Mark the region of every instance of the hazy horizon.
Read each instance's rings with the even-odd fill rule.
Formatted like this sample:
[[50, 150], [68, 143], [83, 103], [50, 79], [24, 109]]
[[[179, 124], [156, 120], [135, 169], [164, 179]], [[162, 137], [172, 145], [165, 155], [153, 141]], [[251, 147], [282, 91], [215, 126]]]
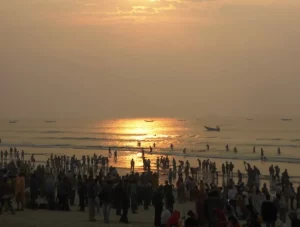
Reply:
[[242, 116], [246, 117], [272, 115], [283, 117], [300, 116], [300, 107], [298, 103], [300, 78], [300, 45], [300, 1], [295, 0], [115, 0], [28, 0], [23, 2], [16, 0], [5, 0], [1, 3], [0, 14], [1, 41], [0, 46], [0, 99], [1, 105], [0, 118], [44, 118], [93, 117], [106, 118], [129, 117], [192, 117], [213, 115], [220, 116]]

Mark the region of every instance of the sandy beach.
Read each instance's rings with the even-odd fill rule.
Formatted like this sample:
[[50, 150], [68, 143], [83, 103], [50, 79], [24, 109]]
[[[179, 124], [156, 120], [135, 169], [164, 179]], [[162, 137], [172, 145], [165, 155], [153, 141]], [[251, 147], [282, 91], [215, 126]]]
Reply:
[[[102, 225], [110, 227], [118, 227], [129, 226], [136, 227], [140, 226], [151, 227], [153, 226], [154, 218], [154, 208], [150, 207], [148, 211], [144, 211], [141, 207], [138, 211], [138, 214], [133, 214], [130, 212], [128, 213], [128, 217], [130, 224], [123, 224], [118, 221], [120, 217], [115, 215], [115, 209], [111, 209], [110, 216], [111, 220], [110, 224], [104, 224], [103, 217], [98, 214], [96, 217], [97, 222], [88, 222], [88, 212], [77, 212], [77, 207], [73, 207], [73, 210], [69, 212], [56, 211], [40, 210], [33, 211], [27, 209], [23, 212], [17, 212], [16, 215], [12, 215], [9, 213], [5, 213], [0, 216], [0, 227], [14, 227], [18, 226], [31, 227], [50, 227], [54, 226], [61, 227], [71, 226], [76, 227], [86, 226], [90, 227]], [[194, 203], [188, 202], [184, 204], [176, 204], [174, 208], [181, 212], [181, 217], [190, 210], [195, 210]]]
[[[110, 227], [152, 227], [154, 218], [154, 208], [150, 207], [148, 211], [144, 211], [144, 210], [140, 208], [137, 214], [128, 213], [128, 217], [130, 224], [124, 224], [119, 222], [119, 216], [114, 215], [116, 210], [112, 209], [110, 215], [110, 220], [111, 220], [109, 224], [104, 224], [103, 217], [102, 215], [96, 215], [97, 222], [88, 222], [88, 212], [79, 212], [74, 208], [69, 212], [58, 211], [38, 210], [34, 211], [26, 209], [24, 212], [17, 212], [16, 215], [12, 215], [9, 213], [5, 213], [0, 216], [0, 227], [54, 227], [52, 226], [61, 227], [71, 226], [76, 227], [95, 227], [100, 225]], [[186, 218], [186, 213], [190, 210], [195, 211], [195, 207], [194, 203], [190, 202], [186, 202], [185, 204], [180, 204], [176, 203], [173, 207], [181, 213], [181, 217], [185, 216]], [[289, 218], [287, 220], [286, 227], [290, 227], [291, 225]], [[276, 226], [281, 227], [281, 223], [282, 222], [278, 221]], [[241, 224], [245, 224], [245, 221], [240, 221]], [[264, 223], [261, 227], [265, 227]]]

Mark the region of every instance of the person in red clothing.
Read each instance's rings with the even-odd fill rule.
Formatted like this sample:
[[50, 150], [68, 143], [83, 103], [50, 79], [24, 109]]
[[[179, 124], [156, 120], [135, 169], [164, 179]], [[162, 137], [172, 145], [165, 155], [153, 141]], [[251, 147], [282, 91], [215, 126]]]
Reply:
[[217, 225], [215, 226], [220, 227], [227, 227], [228, 222], [227, 221], [226, 216], [224, 211], [220, 209], [215, 209], [214, 212], [217, 219]]
[[176, 210], [175, 209], [171, 216], [167, 222], [167, 223], [166, 227], [179, 227], [180, 212]]
[[240, 223], [239, 222], [234, 216], [231, 216], [227, 219], [229, 220], [228, 225], [228, 227], [241, 227]]

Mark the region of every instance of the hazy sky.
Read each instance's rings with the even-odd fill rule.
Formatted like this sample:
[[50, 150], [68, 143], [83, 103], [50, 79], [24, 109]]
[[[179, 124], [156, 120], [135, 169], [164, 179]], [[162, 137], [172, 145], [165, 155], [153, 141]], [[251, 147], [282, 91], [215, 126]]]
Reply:
[[2, 0], [0, 4], [0, 117], [40, 117], [44, 118], [88, 116], [104, 117], [169, 116], [197, 116], [211, 114], [238, 115], [277, 114], [287, 116], [300, 115], [300, 0], [127, 0]]

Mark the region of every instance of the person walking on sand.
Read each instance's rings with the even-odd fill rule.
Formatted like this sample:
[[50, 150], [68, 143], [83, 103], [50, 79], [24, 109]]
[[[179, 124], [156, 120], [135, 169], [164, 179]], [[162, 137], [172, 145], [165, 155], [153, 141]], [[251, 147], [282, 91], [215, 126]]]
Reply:
[[[16, 193], [15, 191], [16, 197], [17, 207], [17, 211], [23, 211], [24, 209], [25, 190], [25, 179], [22, 173], [20, 173], [19, 176], [16, 177], [16, 187], [15, 185]], [[20, 207], [21, 204], [21, 209]]]
[[125, 181], [122, 189], [121, 202], [122, 214], [120, 220], [120, 222], [127, 224], [129, 224], [128, 217], [128, 210], [130, 206], [130, 200], [128, 190], [128, 186], [127, 181]]
[[22, 150], [21, 155], [21, 160], [24, 161], [24, 157], [25, 155], [24, 150]]
[[4, 156], [4, 161], [7, 161], [8, 153], [7, 149], [6, 151], [5, 149]]
[[94, 222], [96, 221], [95, 216], [95, 205], [96, 205], [95, 201], [97, 194], [95, 182], [92, 176], [90, 176], [88, 180], [88, 198], [89, 216], [89, 221]]
[[112, 186], [110, 181], [109, 180], [105, 180], [105, 181], [102, 192], [100, 197], [102, 202], [103, 202], [103, 209], [104, 223], [109, 224], [109, 219], [111, 206], [112, 200]]
[[0, 215], [2, 212], [2, 210], [6, 203], [8, 209], [9, 209], [14, 216], [15, 212], [12, 206], [12, 201], [13, 193], [10, 183], [9, 185], [9, 180], [7, 175], [5, 175], [4, 177], [3, 175], [3, 180], [2, 185], [0, 182], [1, 194], [1, 198], [0, 209]]
[[78, 175], [78, 179], [77, 190], [79, 198], [79, 204], [80, 208], [79, 212], [80, 211], [84, 212], [85, 206], [85, 199], [86, 191], [86, 187], [81, 176], [82, 175]]
[[155, 211], [154, 212], [154, 226], [156, 227], [160, 227], [162, 223], [161, 220], [161, 216], [163, 208], [163, 190], [162, 186], [160, 186], [155, 193], [152, 200], [152, 203], [154, 207]]

